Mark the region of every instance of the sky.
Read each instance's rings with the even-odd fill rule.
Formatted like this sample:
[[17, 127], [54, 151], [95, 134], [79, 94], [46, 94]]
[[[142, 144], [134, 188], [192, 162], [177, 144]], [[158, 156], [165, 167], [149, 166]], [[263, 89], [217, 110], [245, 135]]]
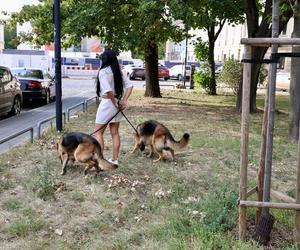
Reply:
[[18, 11], [19, 11], [21, 7], [21, 2], [23, 1], [15, 0], [0, 0], [0, 12], [5, 11], [11, 12]]

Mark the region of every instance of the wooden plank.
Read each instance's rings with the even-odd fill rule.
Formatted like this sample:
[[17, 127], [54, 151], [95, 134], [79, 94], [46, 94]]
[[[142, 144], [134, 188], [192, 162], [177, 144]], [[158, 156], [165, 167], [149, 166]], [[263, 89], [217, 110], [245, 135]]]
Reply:
[[[247, 179], [248, 157], [248, 149], [249, 127], [249, 120], [250, 98], [251, 72], [251, 64], [243, 64], [243, 78], [242, 101], [242, 112], [241, 133], [241, 137], [240, 160], [240, 175], [239, 194], [240, 200], [247, 200]], [[239, 206], [239, 240], [246, 240], [246, 207]], [[250, 59], [252, 50], [251, 46], [245, 46], [244, 55], [244, 59]]]
[[271, 196], [276, 197], [276, 198], [281, 200], [287, 203], [296, 203], [296, 199], [293, 198], [279, 191], [276, 191], [271, 189]]
[[272, 45], [300, 45], [300, 38], [241, 38], [241, 44], [247, 45], [258, 46], [262, 46], [269, 47]]
[[300, 210], [300, 204], [292, 203], [285, 203], [267, 202], [249, 201], [244, 200], [240, 200], [239, 204], [241, 208], [242, 207], [261, 207], [268, 208], [285, 209], [289, 209]]
[[254, 187], [247, 192], [247, 198], [254, 194], [255, 193], [257, 193], [258, 189], [258, 187], [256, 186]]

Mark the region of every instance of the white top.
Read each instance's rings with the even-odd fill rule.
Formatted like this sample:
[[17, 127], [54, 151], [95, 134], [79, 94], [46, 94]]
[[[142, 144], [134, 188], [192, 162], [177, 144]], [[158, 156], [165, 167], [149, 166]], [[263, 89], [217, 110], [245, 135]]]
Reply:
[[[98, 75], [100, 83], [100, 96], [102, 96], [111, 91], [115, 94], [114, 83], [114, 79], [112, 70], [110, 66], [100, 70]], [[133, 85], [129, 80], [127, 77], [122, 74], [123, 81], [123, 85], [125, 89], [132, 87]]]
[[[111, 99], [106, 99], [102, 98], [102, 99], [99, 106], [97, 111], [95, 123], [100, 124], [106, 124], [118, 111], [116, 107], [112, 103]], [[102, 96], [106, 94], [107, 92], [112, 91], [115, 95], [113, 74], [110, 66], [105, 68], [100, 70], [98, 75], [100, 83], [100, 95]], [[123, 81], [123, 86], [125, 89], [129, 88], [133, 86], [126, 76], [122, 75]], [[116, 122], [120, 122], [122, 118], [122, 114], [120, 112], [116, 117], [111, 120], [110, 123]]]

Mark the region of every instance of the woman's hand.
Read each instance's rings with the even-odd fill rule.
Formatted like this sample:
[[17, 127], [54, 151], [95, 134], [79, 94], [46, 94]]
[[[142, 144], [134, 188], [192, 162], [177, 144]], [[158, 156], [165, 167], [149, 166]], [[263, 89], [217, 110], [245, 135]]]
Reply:
[[127, 106], [127, 101], [121, 100], [119, 102], [119, 109], [121, 110], [125, 110]]

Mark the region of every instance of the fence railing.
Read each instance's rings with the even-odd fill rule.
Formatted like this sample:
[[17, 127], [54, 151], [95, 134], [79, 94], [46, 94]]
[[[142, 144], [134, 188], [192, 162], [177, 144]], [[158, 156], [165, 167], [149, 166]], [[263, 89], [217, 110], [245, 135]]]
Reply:
[[[94, 98], [97, 105], [99, 102], [99, 98], [97, 97], [93, 97], [86, 100], [67, 109], [67, 112], [62, 112], [64, 124], [70, 120], [70, 111], [80, 106], [84, 107], [83, 108], [82, 111], [85, 112], [87, 111], [87, 108], [89, 104]], [[13, 139], [18, 136], [22, 135], [28, 132], [30, 132], [30, 142], [33, 143], [34, 139], [34, 130], [35, 126], [31, 126], [33, 127], [29, 127], [2, 139], [0, 139], [0, 144], [2, 144]], [[52, 116], [37, 123], [37, 139], [40, 139], [41, 135], [41, 129], [43, 124], [52, 120], [56, 118], [56, 116]]]
[[11, 140], [12, 139], [16, 137], [26, 133], [30, 131], [30, 140], [32, 144], [33, 142], [34, 133], [34, 129], [33, 127], [29, 127], [29, 128], [24, 129], [16, 133], [5, 138], [0, 140], [0, 144], [4, 143]]
[[[41, 135], [41, 129], [43, 124], [50, 121], [55, 119], [56, 117], [57, 116], [54, 116], [50, 117], [39, 122], [38, 121], [37, 128], [37, 139], [40, 139]], [[66, 113], [64, 112], [62, 113], [63, 117], [64, 125], [66, 122]]]

